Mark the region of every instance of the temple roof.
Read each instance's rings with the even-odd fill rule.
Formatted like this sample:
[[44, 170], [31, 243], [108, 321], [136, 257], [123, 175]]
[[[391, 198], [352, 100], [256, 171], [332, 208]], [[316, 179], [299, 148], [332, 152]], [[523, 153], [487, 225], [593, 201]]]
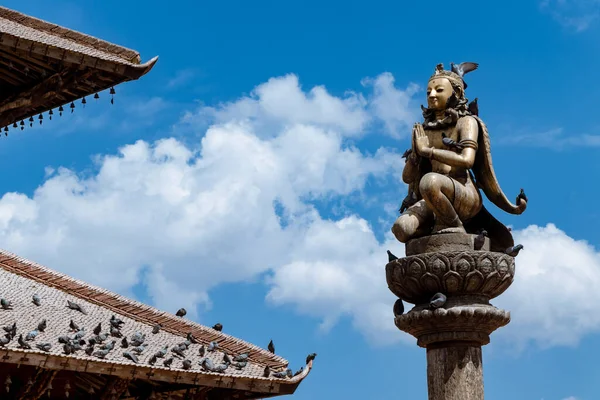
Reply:
[[135, 80], [149, 72], [157, 61], [156, 57], [145, 63], [141, 63], [140, 55], [134, 51], [6, 8], [0, 6], [0, 128], [14, 124], [21, 125], [21, 121], [28, 119], [86, 96], [92, 95], [126, 81]]
[[[0, 250], [0, 281], [2, 285], [0, 296], [11, 303], [9, 309], [0, 308], [0, 327], [9, 328], [16, 322], [16, 334], [10, 342], [0, 347], [1, 363], [21, 364], [57, 370], [65, 370], [98, 374], [130, 379], [137, 377], [161, 382], [218, 388], [222, 387], [266, 394], [262, 397], [293, 393], [312, 367], [312, 361], [308, 362], [303, 371], [292, 377], [278, 378], [273, 374], [287, 369], [289, 363], [280, 356], [224, 333], [167, 312], [162, 311], [75, 279], [4, 251]], [[231, 358], [244, 353], [248, 355], [247, 365], [236, 368], [234, 362], [223, 372], [210, 372], [200, 365], [202, 358], [207, 357], [216, 365], [223, 364], [224, 353]], [[96, 343], [93, 354], [89, 355], [85, 352], [90, 339], [97, 335], [92, 331], [100, 324], [102, 333], [109, 334], [103, 343], [117, 342], [103, 359], [94, 354], [101, 348]], [[71, 321], [84, 330], [81, 334], [83, 348], [68, 355], [58, 338], [65, 335], [73, 338], [76, 332], [70, 326]], [[124, 356], [124, 352], [133, 352], [132, 337], [138, 332], [144, 335], [146, 347], [138, 356], [137, 363]], [[37, 329], [38, 325], [45, 318], [47, 327], [32, 340], [26, 341], [32, 349], [23, 349], [18, 339], [21, 334], [25, 339], [28, 333]], [[199, 342], [189, 344], [182, 357], [175, 355], [172, 348], [185, 341], [189, 333]], [[164, 358], [158, 358], [153, 366], [149, 362], [152, 356], [167, 345], [168, 351]], [[116, 332], [110, 332], [111, 319], [123, 320], [122, 327]], [[114, 337], [110, 334], [122, 334], [129, 342], [129, 347], [123, 348], [122, 337]], [[67, 307], [69, 301], [83, 308], [83, 312]], [[219, 350], [207, 351], [211, 342], [217, 342]], [[52, 344], [48, 352], [36, 346], [46, 343]], [[183, 359], [191, 360], [191, 369], [183, 368]], [[164, 366], [163, 362], [172, 357], [174, 362], [169, 366]], [[162, 324], [158, 333], [153, 333], [153, 327], [157, 324]], [[266, 365], [270, 367], [271, 373], [265, 378], [264, 373]], [[39, 305], [34, 304], [33, 298], [34, 294], [39, 298]], [[202, 346], [206, 351], [204, 357], [199, 353]], [[0, 328], [0, 337], [6, 333]]]

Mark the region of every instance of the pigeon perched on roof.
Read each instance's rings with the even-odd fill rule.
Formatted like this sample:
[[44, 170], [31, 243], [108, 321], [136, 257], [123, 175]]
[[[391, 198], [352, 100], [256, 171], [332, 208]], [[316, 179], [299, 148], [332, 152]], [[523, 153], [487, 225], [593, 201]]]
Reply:
[[176, 312], [176, 316], [180, 317], [184, 317], [187, 313], [187, 312], [185, 308], [181, 308]]

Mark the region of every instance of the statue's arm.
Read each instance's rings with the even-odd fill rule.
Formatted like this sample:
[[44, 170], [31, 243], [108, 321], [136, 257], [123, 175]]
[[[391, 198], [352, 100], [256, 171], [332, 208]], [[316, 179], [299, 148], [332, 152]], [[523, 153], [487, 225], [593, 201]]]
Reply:
[[466, 117], [459, 120], [458, 124], [459, 142], [464, 148], [459, 152], [456, 152], [444, 149], [430, 149], [429, 158], [454, 167], [467, 169], [471, 169], [475, 161], [479, 131], [479, 127], [476, 120], [471, 117]]
[[406, 184], [410, 184], [414, 182], [418, 178], [419, 170], [418, 166], [419, 162], [419, 157], [413, 150], [407, 158], [402, 174], [402, 179]]

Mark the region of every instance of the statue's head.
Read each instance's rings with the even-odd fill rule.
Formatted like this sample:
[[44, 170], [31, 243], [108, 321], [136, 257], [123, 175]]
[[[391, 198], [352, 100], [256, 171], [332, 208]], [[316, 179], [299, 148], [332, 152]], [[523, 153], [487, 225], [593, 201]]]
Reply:
[[[469, 114], [467, 107], [468, 100], [465, 96], [465, 85], [461, 76], [457, 73], [453, 71], [444, 70], [442, 64], [438, 64], [435, 72], [429, 79], [427, 87], [427, 100], [428, 108], [422, 107], [425, 121], [424, 125], [425, 129], [434, 129], [441, 128], [455, 124], [458, 118]], [[445, 111], [445, 117], [439, 117], [438, 115], [440, 111]]]
[[435, 110], [444, 110], [449, 107], [451, 108], [455, 107], [460, 100], [464, 99], [465, 96], [464, 85], [462, 78], [452, 71], [445, 71], [439, 64], [434, 74], [430, 77], [427, 88], [427, 98], [428, 108]]

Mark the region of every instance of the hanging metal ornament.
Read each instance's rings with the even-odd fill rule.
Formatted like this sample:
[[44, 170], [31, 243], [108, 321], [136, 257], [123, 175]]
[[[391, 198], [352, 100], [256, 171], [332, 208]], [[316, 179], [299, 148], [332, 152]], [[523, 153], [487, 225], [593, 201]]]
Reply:
[[20, 125], [21, 130], [24, 130], [24, 124], [25, 126], [24, 120], [21, 120]]
[[39, 122], [39, 124], [42, 125], [43, 121], [43, 114], [40, 113], [39, 118], [38, 116]]
[[109, 92], [111, 96], [111, 104], [114, 104], [114, 96], [116, 93], [115, 89], [113, 88], [115, 87], [111, 87]]
[[8, 375], [5, 380], [5, 387], [7, 394], [10, 390], [10, 385], [12, 384], [12, 380], [10, 376], [11, 375]]
[[63, 116], [62, 115], [64, 111], [64, 109], [62, 105], [60, 105], [58, 110], [59, 112], [59, 116]]
[[6, 127], [4, 128], [5, 136], [8, 136], [8, 131], [9, 131], [8, 127]]
[[73, 101], [70, 105], [71, 111], [71, 113], [73, 113], [75, 108], [75, 105]]
[[97, 100], [100, 98], [99, 94], [97, 93], [94, 94], [94, 99]]
[[46, 388], [47, 390], [47, 396], [50, 397], [51, 395], [51, 390], [53, 389], [52, 385], [51, 381]]
[[84, 109], [87, 102], [85, 97], [84, 96], [81, 102], [83, 106]]
[[68, 398], [69, 398], [70, 393], [69, 392], [69, 391], [71, 387], [68, 380], [65, 383], [64, 387], [65, 391], [65, 397]]
[[18, 126], [16, 122], [13, 123], [13, 128], [17, 128]]
[[52, 120], [53, 111], [51, 108], [49, 111], [49, 119]]
[[31, 128], [33, 126], [33, 122], [34, 120], [32, 115], [29, 119], [30, 125]]

